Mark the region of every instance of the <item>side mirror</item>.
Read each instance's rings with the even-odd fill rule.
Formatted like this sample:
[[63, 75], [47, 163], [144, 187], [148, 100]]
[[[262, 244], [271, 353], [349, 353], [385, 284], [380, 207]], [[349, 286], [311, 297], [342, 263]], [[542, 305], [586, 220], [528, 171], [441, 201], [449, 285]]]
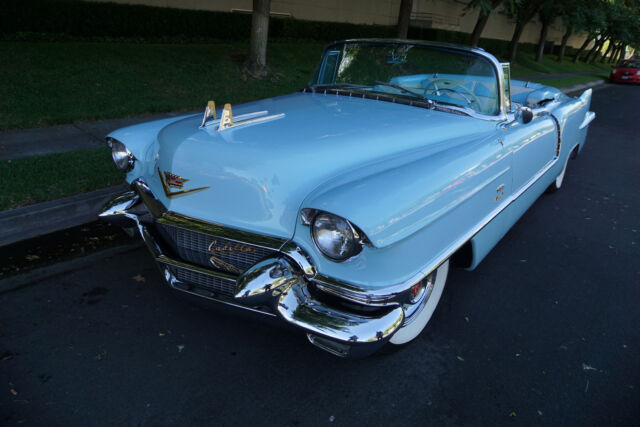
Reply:
[[526, 124], [532, 121], [534, 114], [532, 110], [530, 108], [526, 107], [521, 107], [519, 111], [523, 124]]

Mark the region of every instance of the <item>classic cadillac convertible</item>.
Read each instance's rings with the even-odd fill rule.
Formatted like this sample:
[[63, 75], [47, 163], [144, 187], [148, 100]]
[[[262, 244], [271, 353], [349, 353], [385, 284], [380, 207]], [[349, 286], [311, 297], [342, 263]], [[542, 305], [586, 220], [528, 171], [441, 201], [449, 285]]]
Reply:
[[305, 333], [311, 343], [338, 356], [363, 357], [386, 345], [393, 347], [410, 342], [425, 328], [441, 296], [450, 266], [474, 269], [500, 239], [545, 190], [556, 191], [561, 187], [569, 159], [575, 157], [584, 145], [588, 125], [595, 115], [589, 111], [591, 89], [573, 99], [554, 88], [510, 79], [509, 64], [502, 64], [482, 49], [419, 41], [364, 39], [335, 42], [326, 48], [310, 84], [297, 93], [220, 109], [210, 101], [203, 114], [175, 117], [120, 129], [106, 137], [116, 166], [125, 172], [131, 190], [111, 200], [99, 215], [141, 235], [171, 289], [278, 318]]

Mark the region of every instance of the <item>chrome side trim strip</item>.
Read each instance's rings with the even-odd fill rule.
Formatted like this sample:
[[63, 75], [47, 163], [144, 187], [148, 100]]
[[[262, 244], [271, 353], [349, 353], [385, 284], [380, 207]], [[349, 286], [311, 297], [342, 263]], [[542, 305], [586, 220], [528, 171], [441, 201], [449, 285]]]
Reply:
[[430, 263], [409, 279], [399, 284], [378, 290], [367, 290], [354, 285], [341, 282], [333, 278], [318, 273], [312, 280], [319, 289], [337, 296], [369, 305], [394, 305], [399, 303], [399, 297], [413, 285], [434, 271], [476, 234], [534, 184], [557, 163], [559, 157], [556, 157], [550, 162], [516, 192], [511, 194], [503, 203], [488, 214], [470, 230], [447, 247]]
[[252, 119], [241, 121], [237, 121], [230, 125], [224, 126], [223, 128], [221, 124], [217, 132], [220, 132], [235, 129], [242, 126], [246, 126], [250, 125], [279, 119], [285, 117], [285, 113], [280, 113], [272, 115], [269, 116], [259, 117]]

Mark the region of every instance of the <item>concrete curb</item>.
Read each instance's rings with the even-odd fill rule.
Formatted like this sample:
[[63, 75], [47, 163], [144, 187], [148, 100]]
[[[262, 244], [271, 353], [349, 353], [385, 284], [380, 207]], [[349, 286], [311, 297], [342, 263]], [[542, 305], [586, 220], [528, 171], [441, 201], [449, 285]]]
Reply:
[[560, 90], [566, 93], [569, 93], [584, 90], [602, 85], [608, 82], [604, 79], [600, 79], [602, 80], [598, 80], [591, 82], [560, 88]]
[[115, 186], [109, 187], [60, 199], [45, 202], [4, 211], [0, 211], [0, 247], [16, 242], [95, 221], [99, 210], [109, 198], [118, 193], [126, 190], [126, 186], [122, 184]]
[[1, 280], [0, 281], [0, 295], [11, 292], [57, 275], [82, 268], [89, 264], [103, 260], [105, 258], [110, 257], [144, 247], [142, 241], [134, 243], [110, 248], [94, 252], [84, 256], [78, 257], [51, 265], [42, 267]]

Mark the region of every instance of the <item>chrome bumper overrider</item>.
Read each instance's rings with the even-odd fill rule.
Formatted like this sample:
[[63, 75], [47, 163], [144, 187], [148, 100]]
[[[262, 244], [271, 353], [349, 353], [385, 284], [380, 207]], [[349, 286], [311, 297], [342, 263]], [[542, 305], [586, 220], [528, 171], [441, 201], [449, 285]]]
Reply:
[[[280, 318], [287, 323], [305, 331], [310, 342], [323, 349], [342, 357], [362, 357], [374, 352], [386, 343], [404, 322], [404, 311], [400, 305], [366, 312], [347, 311], [341, 304], [331, 304], [320, 300], [314, 293], [313, 283], [309, 281], [309, 265], [296, 259], [286, 247], [275, 256], [260, 261], [239, 276], [235, 276], [187, 263], [169, 256], [162, 246], [162, 241], [155, 235], [153, 222], [167, 213], [165, 207], [154, 197], [149, 188], [142, 180], [135, 180], [132, 186], [132, 190], [115, 197], [105, 205], [99, 217], [122, 227], [136, 229], [160, 267], [163, 276], [171, 288], [229, 305]], [[220, 287], [233, 290], [231, 297], [194, 286], [194, 281], [206, 280]], [[177, 276], [192, 278], [190, 282]]]

